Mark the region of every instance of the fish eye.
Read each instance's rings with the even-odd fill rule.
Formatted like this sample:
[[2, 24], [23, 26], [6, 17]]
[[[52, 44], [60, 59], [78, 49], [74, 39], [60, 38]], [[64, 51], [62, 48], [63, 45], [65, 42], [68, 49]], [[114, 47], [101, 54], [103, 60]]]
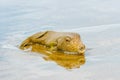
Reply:
[[28, 44], [25, 44], [24, 47], [28, 46]]
[[71, 40], [67, 39], [65, 40], [69, 42]]
[[71, 41], [71, 38], [70, 37], [66, 37], [66, 41], [69, 42]]

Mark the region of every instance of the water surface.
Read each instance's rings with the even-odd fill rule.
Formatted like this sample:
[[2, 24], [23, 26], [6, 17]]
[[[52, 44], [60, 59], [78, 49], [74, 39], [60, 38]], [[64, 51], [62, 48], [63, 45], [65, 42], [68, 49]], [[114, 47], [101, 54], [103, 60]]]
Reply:
[[[13, 0], [2, 0], [0, 3], [0, 57], [0, 80], [51, 80], [49, 79], [58, 80], [119, 80], [120, 68], [119, 69], [120, 63], [120, 53], [119, 55], [120, 49], [120, 19], [119, 0], [85, 0], [87, 1], [81, 0], [39, 0], [19, 0], [21, 1]], [[45, 30], [65, 31], [68, 32], [76, 32], [80, 34], [83, 41], [89, 50], [87, 50], [84, 57], [86, 62], [79, 67], [81, 68], [67, 69], [64, 67], [57, 64], [56, 62], [52, 61], [46, 61], [41, 54], [30, 52], [26, 52], [19, 49], [18, 48], [18, 47], [23, 40], [29, 36], [35, 33], [40, 31], [44, 31]]]

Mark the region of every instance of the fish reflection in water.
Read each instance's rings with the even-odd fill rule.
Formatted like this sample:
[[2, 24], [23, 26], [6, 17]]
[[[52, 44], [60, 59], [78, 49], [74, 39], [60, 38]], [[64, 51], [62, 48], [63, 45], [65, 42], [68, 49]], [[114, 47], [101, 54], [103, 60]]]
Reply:
[[50, 61], [51, 60], [55, 62], [59, 65], [65, 68], [70, 69], [76, 68], [80, 68], [81, 65], [85, 63], [85, 59], [83, 55], [73, 55], [67, 54], [56, 52], [54, 53], [49, 55], [49, 56], [43, 58], [46, 60]]
[[53, 51], [51, 52], [47, 49], [49, 48], [47, 48], [42, 45], [34, 44], [36, 45], [32, 45], [32, 51], [37, 52], [38, 52], [44, 55], [43, 58], [47, 61], [53, 61], [57, 63], [58, 65], [63, 67], [67, 69], [80, 68], [81, 65], [85, 64], [85, 56], [84, 55], [76, 54], [66, 54], [62, 52], [58, 51]]

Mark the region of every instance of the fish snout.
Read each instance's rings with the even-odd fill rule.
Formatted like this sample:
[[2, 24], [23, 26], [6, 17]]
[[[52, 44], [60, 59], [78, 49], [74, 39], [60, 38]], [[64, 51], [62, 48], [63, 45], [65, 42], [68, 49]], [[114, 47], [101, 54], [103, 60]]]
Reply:
[[80, 47], [78, 53], [79, 53], [82, 54], [80, 53], [85, 53], [85, 48], [86, 50], [85, 45], [84, 45]]

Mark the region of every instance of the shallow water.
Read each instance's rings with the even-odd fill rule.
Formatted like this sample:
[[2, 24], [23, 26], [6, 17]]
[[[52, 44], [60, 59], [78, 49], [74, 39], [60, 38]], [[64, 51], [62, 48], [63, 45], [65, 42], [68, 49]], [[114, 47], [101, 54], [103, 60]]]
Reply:
[[[109, 0], [100, 1], [102, 0], [85, 0], [87, 1], [80, 0], [82, 1], [76, 0], [75, 1], [69, 0], [34, 0], [28, 0], [30, 1], [24, 0], [17, 1], [15, 0], [3, 0], [5, 1], [0, 1], [0, 36], [0, 80], [51, 80], [49, 79], [58, 80], [119, 80], [120, 68], [119, 69], [120, 63], [120, 53], [119, 55], [120, 49], [120, 18], [119, 3], [120, 1]], [[34, 33], [45, 30], [65, 31], [70, 32], [76, 32], [80, 34], [82, 38], [82, 40], [85, 44], [86, 45], [88, 50], [85, 53], [85, 63], [79, 66], [81, 68], [67, 69], [53, 61], [46, 61], [41, 54], [30, 52], [26, 52], [19, 49], [18, 48], [18, 47], [23, 40]]]

